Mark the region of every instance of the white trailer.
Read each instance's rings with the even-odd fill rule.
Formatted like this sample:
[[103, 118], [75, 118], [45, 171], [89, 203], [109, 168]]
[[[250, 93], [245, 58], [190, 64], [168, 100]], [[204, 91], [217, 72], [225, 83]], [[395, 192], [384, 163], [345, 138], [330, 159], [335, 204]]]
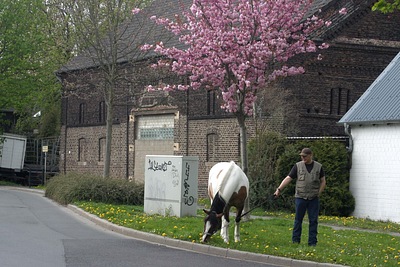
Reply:
[[2, 135], [0, 135], [0, 168], [4, 169], [13, 170], [17, 172], [21, 171], [23, 169], [24, 165], [27, 138], [24, 136], [12, 134], [5, 133]]

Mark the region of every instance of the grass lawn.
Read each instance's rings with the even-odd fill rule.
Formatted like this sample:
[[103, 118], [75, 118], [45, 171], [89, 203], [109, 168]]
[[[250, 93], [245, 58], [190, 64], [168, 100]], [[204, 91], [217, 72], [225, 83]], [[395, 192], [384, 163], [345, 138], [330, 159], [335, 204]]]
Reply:
[[[230, 235], [231, 242], [226, 245], [217, 233], [210, 240], [209, 245], [220, 247], [303, 260], [339, 264], [350, 266], [400, 266], [400, 235], [394, 235], [390, 233], [400, 233], [400, 224], [385, 222], [379, 222], [351, 217], [345, 218], [324, 216], [320, 216], [319, 241], [317, 247], [309, 247], [307, 244], [308, 224], [303, 225], [302, 245], [291, 244], [291, 235], [294, 215], [285, 213], [266, 213], [260, 210], [256, 210], [251, 214], [265, 217], [253, 219], [241, 223], [241, 241], [237, 243], [233, 242], [233, 216], [231, 220]], [[115, 224], [142, 231], [191, 242], [200, 243], [203, 229], [203, 213], [200, 209], [197, 217], [187, 217], [181, 218], [156, 215], [145, 215], [142, 206], [135, 206], [113, 205], [90, 202], [79, 202], [74, 204], [86, 211]]]

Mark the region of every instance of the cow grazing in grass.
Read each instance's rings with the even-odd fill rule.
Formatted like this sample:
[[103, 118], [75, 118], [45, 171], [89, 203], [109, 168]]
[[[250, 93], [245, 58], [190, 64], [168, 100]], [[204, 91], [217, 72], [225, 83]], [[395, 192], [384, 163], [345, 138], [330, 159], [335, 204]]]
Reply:
[[232, 206], [236, 207], [235, 229], [234, 234], [235, 242], [240, 241], [240, 234], [239, 226], [242, 212], [244, 208], [248, 209], [249, 182], [247, 177], [240, 167], [232, 161], [218, 163], [212, 167], [209, 173], [208, 190], [208, 194], [211, 200], [211, 207], [209, 211], [204, 209], [204, 211], [207, 215], [204, 221], [204, 233], [202, 238], [202, 242], [207, 242], [210, 237], [221, 228], [221, 235], [225, 243], [229, 243], [229, 235], [228, 231], [229, 221], [229, 211]]

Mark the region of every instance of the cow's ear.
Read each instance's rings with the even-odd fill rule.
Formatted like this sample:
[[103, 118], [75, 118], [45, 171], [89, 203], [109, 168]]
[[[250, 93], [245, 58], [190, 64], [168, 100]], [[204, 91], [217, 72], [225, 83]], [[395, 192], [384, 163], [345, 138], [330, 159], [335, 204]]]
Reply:
[[220, 218], [225, 214], [221, 213], [216, 215], [217, 218]]
[[205, 209], [202, 210], [205, 212], [208, 216], [209, 214], [211, 212]]

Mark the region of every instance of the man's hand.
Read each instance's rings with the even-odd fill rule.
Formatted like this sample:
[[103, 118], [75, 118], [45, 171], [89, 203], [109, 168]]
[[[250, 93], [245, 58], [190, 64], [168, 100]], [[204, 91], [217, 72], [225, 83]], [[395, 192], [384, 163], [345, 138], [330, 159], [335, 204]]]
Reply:
[[277, 188], [274, 194], [275, 198], [278, 198], [280, 194], [281, 190], [278, 188]]

